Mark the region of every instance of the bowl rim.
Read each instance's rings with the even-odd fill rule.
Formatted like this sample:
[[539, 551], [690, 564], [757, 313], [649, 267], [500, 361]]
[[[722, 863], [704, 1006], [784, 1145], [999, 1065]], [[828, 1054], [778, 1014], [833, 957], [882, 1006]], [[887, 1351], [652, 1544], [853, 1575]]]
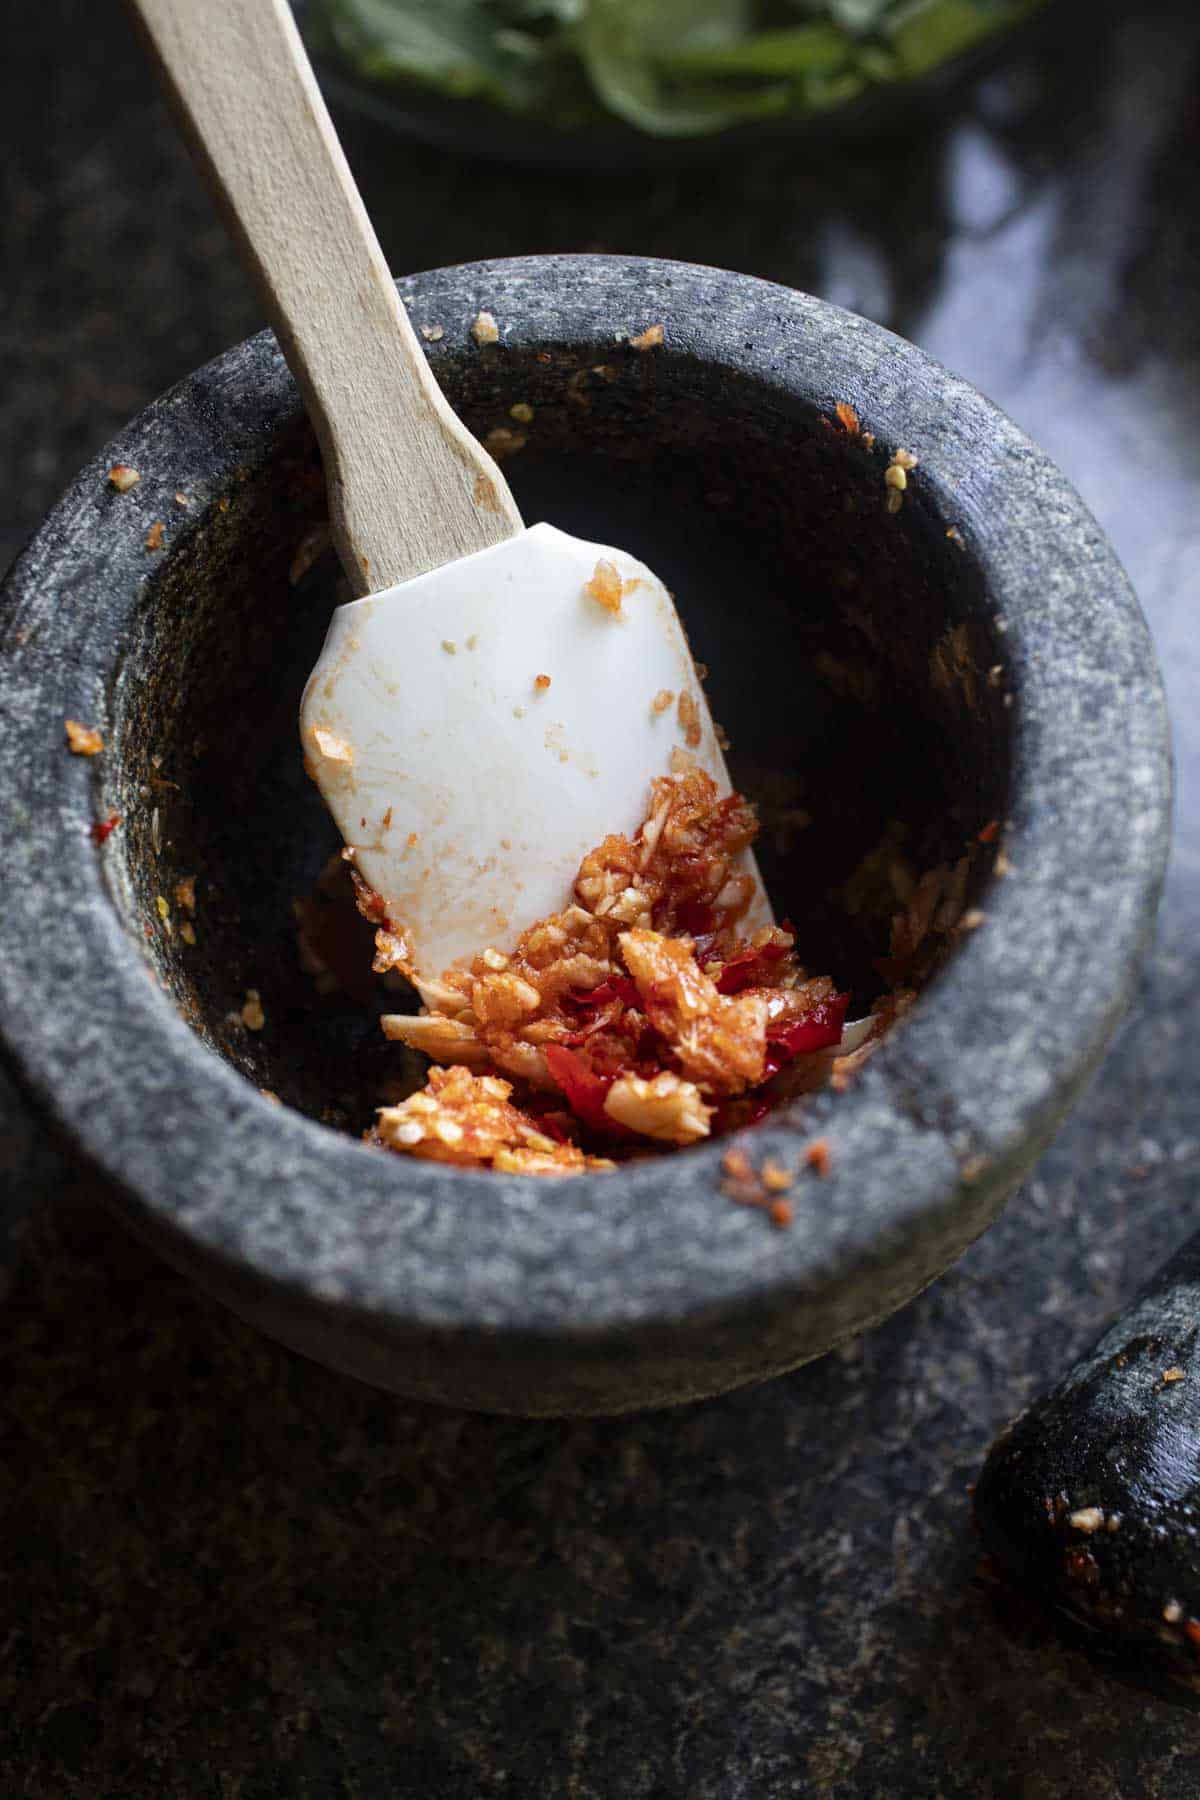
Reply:
[[[986, 925], [964, 941], [932, 989], [843, 1096], [818, 1095], [800, 1123], [778, 1115], [736, 1142], [792, 1163], [815, 1134], [830, 1142], [830, 1174], [797, 1183], [795, 1224], [786, 1232], [722, 1194], [720, 1161], [731, 1141], [569, 1183], [461, 1172], [382, 1154], [269, 1101], [184, 1024], [116, 910], [101, 852], [88, 839], [100, 771], [61, 750], [65, 715], [107, 723], [125, 633], [148, 580], [145, 528], [192, 469], [193, 511], [172, 521], [171, 543], [197, 524], [238, 470], [258, 467], [301, 406], [271, 333], [237, 344], [152, 403], [81, 471], [13, 567], [2, 589], [0, 707], [8, 744], [0, 834], [11, 897], [0, 913], [0, 1033], [21, 1080], [80, 1149], [113, 1180], [122, 1213], [172, 1257], [202, 1260], [258, 1292], [434, 1343], [568, 1340], [612, 1354], [631, 1333], [788, 1317], [799, 1360], [891, 1310], [934, 1276], [990, 1221], [1093, 1067], [1123, 1010], [1152, 924], [1167, 851], [1170, 769], [1164, 694], [1144, 620], [1113, 551], [1065, 478], [1001, 411], [910, 343], [824, 301], [756, 278], [657, 258], [536, 256], [469, 264], [398, 279], [415, 318], [436, 317], [446, 336], [429, 350], [436, 369], [473, 355], [468, 326], [482, 305], [501, 322], [497, 359], [514, 347], [612, 353], [614, 335], [664, 321], [669, 362], [703, 360], [829, 413], [844, 398], [885, 445], [919, 453], [918, 480], [986, 572], [988, 605], [1004, 638], [1015, 705], [1012, 813], [1004, 841], [1010, 872], [988, 892]], [[105, 473], [118, 460], [144, 471], [142, 484], [116, 503]], [[56, 820], [51, 852], [34, 820]], [[51, 920], [42, 894], [49, 876], [58, 897]]]
[[[800, 147], [822, 154], [884, 137], [919, 115], [923, 125], [948, 107], [969, 83], [1011, 57], [1028, 53], [1053, 33], [1065, 0], [1028, 0], [1024, 10], [994, 25], [986, 34], [918, 72], [867, 85], [850, 97], [827, 105], [788, 108], [762, 119], [735, 122], [704, 133], [668, 134], [649, 132], [601, 107], [597, 117], [572, 128], [477, 97], [457, 99], [416, 78], [365, 76], [336, 46], [318, 41], [308, 43], [323, 90], [333, 107], [428, 146], [494, 163], [531, 167], [570, 167], [585, 173], [609, 173], [615, 168], [701, 167], [729, 155], [775, 154]], [[294, 0], [306, 41], [312, 38], [307, 0]]]

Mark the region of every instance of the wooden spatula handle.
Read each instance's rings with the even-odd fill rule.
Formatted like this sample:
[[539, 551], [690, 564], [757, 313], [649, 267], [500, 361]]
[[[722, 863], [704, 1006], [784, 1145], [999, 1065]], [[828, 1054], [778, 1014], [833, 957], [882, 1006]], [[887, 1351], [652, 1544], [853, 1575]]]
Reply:
[[434, 378], [398, 295], [318, 89], [287, 0], [131, 0], [201, 160], [258, 283], [283, 351], [304, 396], [324, 457], [335, 543], [356, 594], [377, 591], [509, 537], [522, 529], [520, 514], [495, 463], [452, 412]]

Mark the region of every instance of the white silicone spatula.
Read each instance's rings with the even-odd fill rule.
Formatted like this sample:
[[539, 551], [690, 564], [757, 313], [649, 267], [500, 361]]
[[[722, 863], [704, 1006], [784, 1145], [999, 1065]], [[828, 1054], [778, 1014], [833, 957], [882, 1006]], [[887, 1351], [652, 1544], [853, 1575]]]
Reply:
[[[651, 777], [668, 772], [673, 749], [682, 748], [728, 792], [729, 779], [673, 599], [651, 571], [622, 552], [539, 525], [526, 531], [501, 471], [446, 403], [407, 318], [327, 114], [286, 0], [132, 0], [157, 60], [266, 301], [270, 319], [306, 402], [324, 457], [334, 542], [357, 600], [338, 609], [300, 707], [303, 753], [359, 869], [408, 939], [416, 966], [430, 975], [566, 905], [580, 856], [610, 832], [632, 833], [644, 815]], [[747, 924], [771, 917], [760, 887]], [[620, 597], [614, 611], [595, 596]]]

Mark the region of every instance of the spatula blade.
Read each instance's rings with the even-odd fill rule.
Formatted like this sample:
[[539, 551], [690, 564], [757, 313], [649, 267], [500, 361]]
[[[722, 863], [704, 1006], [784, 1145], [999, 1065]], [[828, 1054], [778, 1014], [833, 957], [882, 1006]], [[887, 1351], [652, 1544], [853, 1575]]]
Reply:
[[[365, 880], [384, 898], [389, 916], [404, 929], [422, 974], [433, 974], [489, 945], [509, 946], [525, 927], [567, 905], [580, 858], [610, 832], [633, 834], [645, 814], [650, 777], [670, 772], [673, 751], [684, 751], [728, 793], [730, 780], [672, 596], [649, 569], [625, 552], [576, 539], [542, 523], [506, 541], [394, 588], [338, 608], [302, 701], [300, 726], [307, 763]], [[588, 590], [601, 563], [621, 580], [619, 611], [613, 612]], [[770, 910], [760, 885], [747, 927], [770, 922]], [[601, 570], [599, 589], [612, 597], [614, 577]]]

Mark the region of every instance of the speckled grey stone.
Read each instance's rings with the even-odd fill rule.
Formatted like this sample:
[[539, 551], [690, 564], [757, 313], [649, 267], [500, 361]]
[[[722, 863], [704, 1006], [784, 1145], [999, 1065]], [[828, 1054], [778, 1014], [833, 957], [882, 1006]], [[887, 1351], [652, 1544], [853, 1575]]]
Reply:
[[[187, 995], [154, 920], [155, 828], [146, 824], [149, 738], [185, 706], [191, 608], [212, 608], [210, 591], [238, 596], [225, 631], [243, 630], [302, 515], [262, 502], [265, 485], [305, 457], [295, 394], [272, 339], [262, 336], [228, 353], [153, 406], [81, 474], [15, 568], [5, 590], [2, 720], [8, 754], [0, 846], [14, 896], [0, 919], [0, 993], [5, 1037], [30, 1087], [121, 1186], [127, 1220], [170, 1259], [268, 1330], [329, 1363], [412, 1395], [513, 1412], [606, 1411], [709, 1394], [802, 1362], [904, 1303], [982, 1230], [1047, 1140], [1119, 1019], [1152, 919], [1165, 856], [1168, 782], [1164, 705], [1143, 622], [1121, 571], [1094, 522], [1049, 460], [976, 392], [890, 333], [809, 297], [744, 278], [667, 263], [596, 256], [472, 265], [399, 281], [416, 317], [443, 325], [435, 366], [473, 424], [525, 394], [548, 357], [548, 381], [614, 363], [614, 432], [655, 462], [686, 446], [707, 406], [770, 467], [792, 429], [807, 456], [836, 400], [851, 400], [878, 443], [847, 476], [832, 435], [825, 456], [874, 508], [868, 529], [895, 531], [895, 559], [948, 572], [959, 555], [977, 584], [960, 604], [983, 661], [997, 658], [1012, 704], [1006, 875], [983, 896], [987, 917], [852, 1091], [755, 1131], [752, 1148], [793, 1163], [816, 1130], [829, 1138], [833, 1173], [797, 1186], [795, 1228], [781, 1234], [722, 1195], [718, 1145], [557, 1188], [387, 1159], [267, 1099], [178, 1016]], [[882, 466], [897, 445], [921, 457], [908, 506], [894, 519], [882, 513]], [[111, 743], [94, 765], [62, 752], [65, 713], [101, 724]], [[666, 324], [666, 352], [639, 359], [616, 341], [654, 319]], [[480, 359], [467, 330], [481, 303], [501, 322], [499, 351]], [[88, 819], [111, 803], [127, 821], [98, 855]], [[557, 416], [567, 444], [602, 427], [568, 403]], [[104, 472], [117, 459], [144, 471], [132, 494], [115, 495]], [[168, 525], [159, 559], [144, 544], [156, 518]], [[902, 663], [910, 625], [899, 624], [890, 652]], [[59, 896], [53, 933], [46, 932], [46, 887]]]

